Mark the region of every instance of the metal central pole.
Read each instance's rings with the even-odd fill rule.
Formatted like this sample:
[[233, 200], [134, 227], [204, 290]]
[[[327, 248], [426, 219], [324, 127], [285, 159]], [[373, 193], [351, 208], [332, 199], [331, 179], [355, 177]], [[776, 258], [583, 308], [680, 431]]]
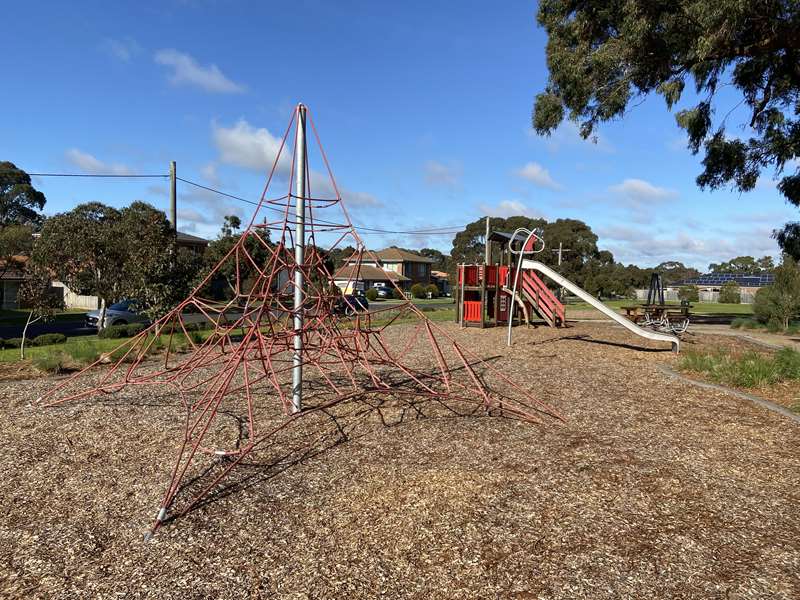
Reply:
[[295, 176], [295, 190], [294, 194], [296, 202], [295, 243], [294, 304], [294, 345], [292, 379], [292, 399], [293, 411], [296, 413], [302, 410], [303, 392], [302, 388], [303, 380], [303, 342], [302, 333], [304, 320], [303, 315], [304, 293], [304, 275], [302, 269], [304, 262], [306, 174], [306, 107], [299, 103], [297, 110], [297, 124], [296, 141], [294, 154]]

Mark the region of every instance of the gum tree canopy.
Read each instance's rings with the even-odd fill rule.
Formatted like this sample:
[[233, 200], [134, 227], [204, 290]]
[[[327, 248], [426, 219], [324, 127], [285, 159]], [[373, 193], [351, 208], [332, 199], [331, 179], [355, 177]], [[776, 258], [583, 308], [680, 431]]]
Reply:
[[45, 195], [33, 187], [30, 176], [24, 171], [16, 167], [12, 162], [0, 161], [0, 226], [15, 225], [37, 225], [41, 223], [42, 217], [40, 213], [46, 202]]
[[[600, 123], [624, 116], [629, 103], [654, 92], [664, 97], [669, 110], [679, 101], [688, 82], [696, 88], [696, 104], [675, 114], [678, 125], [687, 132], [689, 149], [694, 153], [704, 151], [703, 170], [697, 178], [699, 187], [713, 189], [728, 185], [740, 191], [752, 190], [762, 170], [774, 167], [780, 193], [795, 206], [800, 206], [800, 168], [795, 160], [800, 148], [800, 93], [800, 1], [786, 0], [540, 0], [538, 22], [548, 33], [547, 54], [549, 77], [546, 89], [536, 96], [533, 114], [533, 128], [540, 134], [550, 134], [566, 117], [579, 123], [582, 137], [591, 137]], [[714, 119], [717, 93], [724, 85], [736, 89], [748, 111], [745, 123], [725, 123], [729, 105], [720, 106], [719, 119]], [[787, 228], [789, 237], [776, 234], [780, 245], [788, 250], [800, 228]], [[736, 133], [726, 132], [726, 125], [735, 126]]]

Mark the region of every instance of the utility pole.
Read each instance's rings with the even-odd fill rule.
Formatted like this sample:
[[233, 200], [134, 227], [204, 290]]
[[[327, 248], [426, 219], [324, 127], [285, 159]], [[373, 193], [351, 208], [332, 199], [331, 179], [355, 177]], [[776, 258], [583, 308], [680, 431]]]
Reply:
[[486, 218], [485, 249], [485, 265], [489, 265], [491, 261], [491, 249], [489, 240], [490, 232], [490, 218], [488, 215]]
[[[557, 262], [559, 269], [560, 273], [560, 267], [562, 263], [562, 258], [563, 252], [568, 252], [572, 250], [563, 248], [563, 242], [559, 242], [558, 250], [552, 249], [552, 251], [558, 253], [558, 262]], [[558, 298], [561, 302], [563, 295], [563, 287], [559, 287], [558, 292]]]
[[176, 174], [176, 161], [170, 161], [170, 170], [169, 174], [170, 180], [170, 221], [173, 229], [177, 234], [177, 204], [176, 183], [177, 179]]
[[296, 201], [295, 246], [294, 301], [293, 307], [294, 315], [294, 325], [292, 383], [292, 398], [293, 412], [297, 413], [302, 410], [303, 386], [303, 344], [302, 333], [304, 321], [303, 315], [304, 293], [304, 277], [302, 269], [304, 262], [305, 224], [306, 163], [306, 107], [302, 104], [298, 104], [294, 157], [295, 173], [295, 191], [294, 195]]

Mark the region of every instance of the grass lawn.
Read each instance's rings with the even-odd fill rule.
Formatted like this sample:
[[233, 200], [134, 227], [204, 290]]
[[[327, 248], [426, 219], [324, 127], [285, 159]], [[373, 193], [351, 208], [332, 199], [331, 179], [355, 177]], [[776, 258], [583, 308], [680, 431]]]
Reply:
[[[691, 305], [691, 313], [700, 315], [703, 314], [726, 314], [747, 315], [752, 314], [752, 304], [734, 304], [706, 303], [698, 302]], [[642, 303], [627, 299], [615, 300], [604, 301], [604, 304], [616, 310], [621, 311], [623, 307], [636, 305]], [[566, 308], [568, 315], [569, 312], [595, 310], [592, 306], [584, 302], [566, 304]], [[672, 305], [679, 306], [679, 302], [667, 302], [668, 305]]]

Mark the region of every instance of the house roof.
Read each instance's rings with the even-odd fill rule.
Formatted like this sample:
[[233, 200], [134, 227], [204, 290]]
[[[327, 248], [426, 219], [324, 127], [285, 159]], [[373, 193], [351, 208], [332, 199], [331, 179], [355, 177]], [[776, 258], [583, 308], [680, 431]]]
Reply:
[[369, 265], [361, 264], [360, 266], [354, 265], [345, 265], [339, 268], [333, 275], [334, 280], [349, 280], [353, 281], [358, 280], [385, 281], [409, 281], [407, 277], [391, 271], [385, 271], [381, 268]]
[[19, 255], [13, 255], [10, 260], [11, 264], [7, 265], [5, 260], [0, 260], [0, 279], [7, 280], [22, 280], [26, 278], [25, 272], [23, 270], [29, 259], [29, 256]]
[[434, 264], [436, 261], [418, 254], [395, 247], [390, 247], [373, 253], [382, 261], [395, 262], [401, 261], [406, 262], [427, 263]]
[[209, 241], [203, 238], [196, 236], [183, 232], [178, 231], [176, 234], [176, 242], [181, 243], [195, 245], [208, 245]]
[[720, 286], [727, 282], [733, 281], [741, 287], [750, 287], [752, 288], [763, 287], [774, 283], [774, 274], [770, 273], [737, 274], [729, 273], [717, 273], [715, 272], [702, 275], [698, 277], [684, 280], [677, 285]]

